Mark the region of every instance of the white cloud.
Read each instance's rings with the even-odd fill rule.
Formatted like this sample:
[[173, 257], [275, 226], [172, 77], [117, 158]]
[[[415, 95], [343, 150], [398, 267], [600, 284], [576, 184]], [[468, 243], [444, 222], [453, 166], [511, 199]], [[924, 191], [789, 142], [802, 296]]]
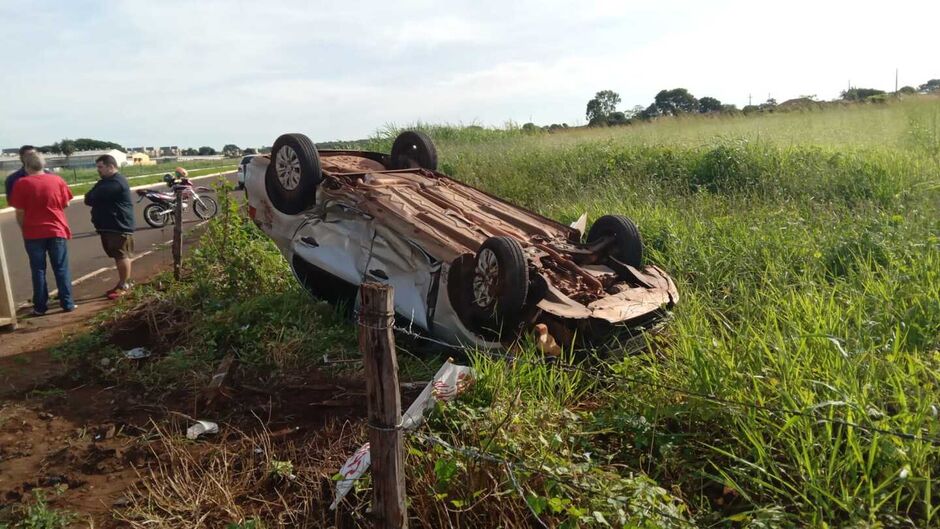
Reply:
[[613, 89], [621, 94], [624, 107], [649, 103], [659, 89], [679, 87], [741, 105], [751, 93], [756, 103], [771, 95], [780, 101], [806, 93], [832, 99], [848, 84], [892, 89], [894, 68], [900, 68], [901, 84], [918, 84], [937, 76], [933, 24], [940, 14], [940, 2], [920, 2], [893, 9], [858, 3], [720, 1], [705, 3], [687, 1], [644, 2], [547, 0], [540, 2], [454, 1], [445, 4], [426, 0], [345, 4], [299, 1], [201, 1], [88, 0], [72, 3], [40, 0], [30, 11], [0, 2], [0, 31], [15, 52], [5, 57], [6, 80], [0, 89], [0, 144], [7, 146], [25, 142], [46, 143], [66, 137], [91, 136], [129, 144], [268, 144], [281, 132], [300, 129], [317, 139], [364, 137], [385, 123], [422, 121], [501, 124], [507, 121], [581, 122], [586, 101], [598, 90]]

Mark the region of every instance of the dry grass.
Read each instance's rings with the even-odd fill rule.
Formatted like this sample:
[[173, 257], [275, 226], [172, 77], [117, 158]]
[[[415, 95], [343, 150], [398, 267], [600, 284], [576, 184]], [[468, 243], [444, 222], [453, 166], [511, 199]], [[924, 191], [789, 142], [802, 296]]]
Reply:
[[269, 524], [297, 528], [318, 528], [333, 525], [333, 514], [327, 510], [332, 498], [332, 476], [355, 447], [358, 429], [347, 424], [336, 422], [304, 438], [296, 438], [289, 432], [270, 432], [263, 428], [253, 433], [237, 431], [223, 425], [221, 429], [230, 431], [219, 444], [197, 445], [166, 429], [156, 428], [157, 440], [151, 447], [159, 462], [129, 491], [127, 507], [115, 512], [115, 517], [135, 529], [219, 528], [259, 518]]

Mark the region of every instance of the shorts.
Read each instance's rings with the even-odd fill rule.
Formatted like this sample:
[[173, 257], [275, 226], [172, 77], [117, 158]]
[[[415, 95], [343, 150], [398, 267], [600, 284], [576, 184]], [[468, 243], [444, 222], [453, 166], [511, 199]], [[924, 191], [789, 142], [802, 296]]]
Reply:
[[108, 256], [115, 259], [128, 259], [132, 257], [134, 249], [134, 242], [133, 235], [128, 233], [108, 232], [99, 232], [103, 249]]

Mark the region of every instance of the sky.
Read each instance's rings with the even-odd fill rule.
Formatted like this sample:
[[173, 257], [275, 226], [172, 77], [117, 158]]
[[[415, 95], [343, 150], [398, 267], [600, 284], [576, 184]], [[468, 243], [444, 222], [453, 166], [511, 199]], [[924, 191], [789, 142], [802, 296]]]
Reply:
[[621, 110], [651, 103], [658, 90], [685, 87], [697, 97], [709, 96], [740, 106], [774, 97], [778, 102], [808, 94], [834, 100], [848, 85], [893, 90], [897, 69], [900, 85], [918, 85], [940, 76], [940, 41], [937, 37], [940, 1], [881, 2], [720, 0], [700, 1], [583, 1], [541, 0], [361, 1], [357, 2], [197, 0], [0, 0], [0, 54], [5, 80], [0, 86], [0, 146], [7, 148], [26, 143], [41, 145], [67, 138], [88, 137], [133, 146], [264, 146], [284, 132], [303, 132], [316, 141], [367, 138], [388, 124], [406, 125], [418, 122], [492, 126], [526, 122], [584, 124], [586, 104], [598, 90], [613, 90], [622, 96]]

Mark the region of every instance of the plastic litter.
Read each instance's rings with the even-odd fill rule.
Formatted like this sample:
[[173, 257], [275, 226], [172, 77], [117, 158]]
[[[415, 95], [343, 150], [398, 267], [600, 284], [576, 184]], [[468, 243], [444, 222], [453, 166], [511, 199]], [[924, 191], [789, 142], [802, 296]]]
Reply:
[[193, 440], [204, 434], [213, 434], [218, 433], [218, 425], [213, 422], [200, 420], [188, 428], [186, 435], [188, 439]]
[[[474, 383], [474, 375], [471, 368], [453, 364], [449, 359], [442, 366], [437, 373], [402, 416], [400, 428], [404, 431], [410, 431], [415, 429], [423, 423], [425, 412], [434, 406], [437, 401], [445, 402], [454, 400]], [[352, 489], [355, 482], [367, 471], [371, 464], [370, 444], [366, 443], [362, 446], [344, 463], [339, 472], [340, 479], [336, 482], [336, 496], [329, 509], [335, 510], [346, 494]]]
[[142, 347], [137, 347], [123, 352], [126, 359], [141, 359], [149, 357], [151, 353], [146, 349]]

